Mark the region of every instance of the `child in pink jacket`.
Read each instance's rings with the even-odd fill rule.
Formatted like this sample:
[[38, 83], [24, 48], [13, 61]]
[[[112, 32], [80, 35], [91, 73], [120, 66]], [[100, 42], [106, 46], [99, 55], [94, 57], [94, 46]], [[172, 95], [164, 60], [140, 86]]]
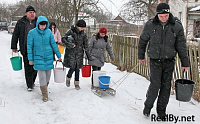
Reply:
[[[49, 28], [51, 30], [54, 37], [55, 41], [58, 46], [58, 44], [62, 45], [61, 37], [60, 32], [55, 23], [56, 22], [51, 22]], [[53, 51], [54, 61], [55, 59], [55, 54]]]
[[62, 43], [61, 40], [61, 36], [59, 31], [55, 23], [53, 22], [51, 22], [49, 28], [52, 32], [55, 40], [57, 44], [61, 44]]

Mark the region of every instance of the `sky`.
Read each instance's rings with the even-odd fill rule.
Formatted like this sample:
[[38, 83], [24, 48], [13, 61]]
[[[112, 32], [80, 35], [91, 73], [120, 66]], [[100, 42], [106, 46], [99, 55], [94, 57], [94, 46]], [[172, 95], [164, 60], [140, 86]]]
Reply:
[[[150, 82], [145, 78], [138, 74], [134, 73], [129, 73], [125, 71], [119, 71], [116, 66], [112, 65], [111, 63], [107, 63], [102, 67], [102, 71], [106, 71], [106, 75], [111, 77], [111, 82], [108, 86], [116, 90], [116, 95], [112, 96], [105, 93], [100, 97], [91, 92], [91, 77], [83, 78], [80, 70], [80, 90], [75, 90], [73, 83], [74, 79], [74, 74], [71, 80], [72, 82], [70, 87], [66, 87], [65, 83], [58, 83], [54, 82], [54, 72], [51, 73], [50, 83], [48, 87], [49, 101], [43, 103], [40, 89], [38, 76], [36, 79], [35, 86], [33, 92], [27, 92], [24, 74], [24, 68], [22, 65], [22, 70], [18, 71], [13, 71], [10, 60], [12, 53], [10, 48], [11, 34], [8, 34], [7, 31], [0, 31], [0, 59], [1, 57], [0, 66], [0, 124], [157, 124], [162, 123], [154, 118], [158, 115], [156, 115], [156, 102], [151, 112], [152, 115], [148, 118], [144, 117], [142, 113], [147, 89]], [[167, 109], [167, 114], [170, 114], [170, 119], [164, 124], [199, 124], [200, 120], [200, 103], [192, 99], [190, 102], [180, 102], [176, 100], [175, 95], [171, 95]], [[125, 76], [124, 83], [120, 79]], [[56, 67], [63, 67], [59, 63]], [[178, 122], [175, 121], [174, 117], [178, 118]], [[183, 119], [185, 118], [190, 118], [187, 120]], [[127, 77], [124, 75], [130, 74]], [[62, 60], [64, 56], [62, 53]], [[13, 56], [17, 56], [15, 53]]]
[[2, 3], [12, 4], [20, 1], [21, 0], [1, 0], [1, 4]]
[[107, 9], [105, 10], [112, 12], [113, 14], [113, 15], [117, 16], [118, 15], [121, 8], [123, 4], [127, 2], [128, 1], [130, 0], [101, 0], [99, 1], [105, 5], [105, 6], [102, 5], [103, 10], [106, 6]]
[[[129, 0], [100, 0], [99, 6], [106, 11], [112, 12], [114, 16], [117, 16], [119, 13], [120, 8], [124, 3], [128, 1]], [[12, 4], [20, 1], [22, 0], [1, 0], [1, 4], [2, 3]], [[103, 4], [105, 5], [102, 5]]]

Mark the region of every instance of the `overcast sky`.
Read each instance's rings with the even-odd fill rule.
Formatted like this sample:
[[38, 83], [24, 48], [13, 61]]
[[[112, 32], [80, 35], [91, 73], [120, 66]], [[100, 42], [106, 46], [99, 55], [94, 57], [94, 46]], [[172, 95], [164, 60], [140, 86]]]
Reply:
[[21, 0], [0, 0], [2, 4], [3, 3], [7, 3], [8, 4], [15, 3]]
[[[100, 0], [101, 4], [100, 2], [99, 6], [106, 11], [109, 11], [112, 12], [116, 17], [119, 13], [120, 7], [126, 2], [129, 0]], [[12, 4], [18, 2], [22, 0], [0, 0], [2, 4], [3, 3]], [[106, 6], [101, 5], [103, 4]]]

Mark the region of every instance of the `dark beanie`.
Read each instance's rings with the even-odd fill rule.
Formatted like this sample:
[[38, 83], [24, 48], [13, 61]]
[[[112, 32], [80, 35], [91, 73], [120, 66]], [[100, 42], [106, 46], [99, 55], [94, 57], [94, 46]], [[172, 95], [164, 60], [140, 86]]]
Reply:
[[30, 6], [29, 5], [26, 9], [26, 12], [30, 11], [34, 11], [35, 13], [35, 11], [34, 7]]
[[81, 20], [78, 20], [77, 24], [76, 22], [76, 26], [81, 27], [86, 27], [86, 23], [82, 18]]
[[156, 9], [157, 14], [163, 14], [170, 13], [170, 8], [168, 4], [166, 3], [162, 3], [158, 4], [158, 5]]

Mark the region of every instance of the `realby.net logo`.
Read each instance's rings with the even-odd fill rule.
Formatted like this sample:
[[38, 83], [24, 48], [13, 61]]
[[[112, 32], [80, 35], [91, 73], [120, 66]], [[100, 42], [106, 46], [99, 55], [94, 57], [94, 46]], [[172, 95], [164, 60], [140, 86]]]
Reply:
[[176, 123], [183, 122], [195, 122], [195, 116], [194, 115], [188, 116], [176, 116], [172, 114], [168, 114], [164, 117], [162, 117], [162, 118], [154, 114], [151, 114], [151, 121], [154, 122], [159, 122], [163, 121], [168, 122], [172, 122]]

